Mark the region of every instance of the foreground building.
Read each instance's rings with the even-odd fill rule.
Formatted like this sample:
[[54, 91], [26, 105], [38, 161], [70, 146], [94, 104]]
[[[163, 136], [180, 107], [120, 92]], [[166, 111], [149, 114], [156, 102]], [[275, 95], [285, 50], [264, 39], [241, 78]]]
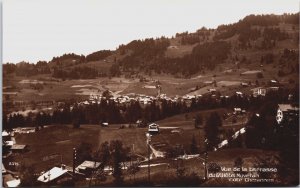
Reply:
[[279, 125], [283, 123], [288, 123], [292, 121], [296, 118], [298, 119], [299, 117], [299, 108], [298, 106], [294, 106], [290, 104], [279, 104], [278, 107], [277, 114], [276, 118], [277, 122]]
[[38, 177], [37, 181], [41, 183], [41, 184], [50, 185], [56, 185], [63, 181], [65, 181], [71, 179], [72, 177], [71, 173], [65, 168], [63, 166], [61, 167], [54, 167], [48, 171], [44, 173], [40, 176]]

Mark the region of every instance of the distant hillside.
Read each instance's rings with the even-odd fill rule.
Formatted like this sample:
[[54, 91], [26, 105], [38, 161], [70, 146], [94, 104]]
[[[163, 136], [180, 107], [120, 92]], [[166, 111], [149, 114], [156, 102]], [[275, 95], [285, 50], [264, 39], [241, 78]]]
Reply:
[[167, 38], [163, 37], [155, 39], [151, 38], [143, 40], [135, 40], [125, 45], [120, 45], [116, 51], [103, 50], [87, 55], [67, 54], [57, 57], [48, 62], [40, 61], [35, 64], [31, 64], [24, 62], [16, 64], [3, 64], [4, 75], [9, 74], [13, 74], [27, 77], [39, 74], [45, 74], [52, 75], [52, 77], [64, 79], [81, 79], [124, 75], [129, 77], [156, 74], [169, 74], [173, 76], [188, 78], [196, 74], [204, 74], [207, 72], [222, 69], [222, 65], [227, 64], [235, 68], [241, 68], [246, 65], [260, 66], [272, 64], [278, 68], [278, 75], [283, 76], [293, 73], [298, 74], [299, 58], [299, 13], [295, 14], [273, 15], [250, 15], [236, 23], [227, 25], [221, 25], [215, 29], [210, 29], [202, 28], [193, 33], [177, 33], [173, 38]]

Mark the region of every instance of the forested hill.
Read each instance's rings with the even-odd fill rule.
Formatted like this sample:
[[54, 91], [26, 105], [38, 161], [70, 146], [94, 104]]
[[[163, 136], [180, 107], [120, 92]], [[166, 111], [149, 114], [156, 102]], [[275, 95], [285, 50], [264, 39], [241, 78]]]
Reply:
[[281, 70], [283, 74], [298, 71], [299, 53], [299, 13], [296, 14], [272, 15], [250, 15], [236, 23], [227, 25], [221, 25], [215, 29], [202, 28], [193, 33], [184, 32], [178, 33], [172, 38], [167, 38], [163, 37], [155, 39], [151, 38], [143, 40], [135, 40], [125, 45], [120, 45], [115, 51], [105, 50], [98, 51], [88, 55], [67, 54], [57, 57], [48, 62], [40, 61], [35, 64], [31, 64], [24, 62], [16, 64], [7, 63], [3, 65], [4, 75], [9, 74], [20, 76], [30, 76], [40, 74], [49, 74], [55, 78], [70, 79], [78, 79], [93, 78], [105, 76], [119, 76], [123, 74], [132, 76], [140, 74], [168, 74], [179, 77], [189, 77], [194, 74], [203, 73], [214, 70], [223, 64], [239, 64], [240, 67], [244, 64], [253, 64], [257, 65], [274, 63], [280, 65], [289, 65]]

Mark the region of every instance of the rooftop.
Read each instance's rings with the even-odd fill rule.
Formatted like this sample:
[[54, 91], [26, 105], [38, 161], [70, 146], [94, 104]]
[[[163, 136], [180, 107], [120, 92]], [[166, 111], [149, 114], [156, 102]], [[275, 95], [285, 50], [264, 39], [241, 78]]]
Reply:
[[49, 182], [61, 176], [67, 172], [68, 171], [67, 169], [63, 169], [58, 167], [53, 167], [52, 169], [46, 172], [40, 176], [39, 176], [37, 180], [45, 183]]
[[5, 141], [5, 144], [8, 146], [13, 146], [14, 144], [14, 142], [12, 141]]
[[97, 168], [99, 167], [101, 163], [100, 162], [90, 161], [84, 161], [83, 163], [79, 165], [76, 169], [77, 170], [81, 169], [84, 170], [87, 168], [88, 168], [92, 169]]
[[293, 110], [299, 111], [299, 108], [291, 105], [292, 104], [278, 104], [280, 110], [284, 112], [288, 111]]
[[26, 145], [22, 145], [14, 144], [16, 145], [12, 145], [11, 149], [14, 150], [21, 150], [25, 149]]
[[10, 181], [7, 181], [6, 183], [9, 188], [10, 187], [18, 187], [21, 183], [20, 179], [14, 179]]
[[6, 170], [2, 162], [2, 174], [7, 172], [6, 171]]
[[9, 136], [9, 133], [8, 132], [4, 130], [2, 133], [2, 137], [7, 136]]

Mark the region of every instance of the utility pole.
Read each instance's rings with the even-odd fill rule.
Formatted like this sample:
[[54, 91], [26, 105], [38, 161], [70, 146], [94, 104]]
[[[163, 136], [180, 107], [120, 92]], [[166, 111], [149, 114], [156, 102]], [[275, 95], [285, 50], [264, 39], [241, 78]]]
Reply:
[[73, 148], [73, 181], [75, 178], [75, 167], [76, 163], [77, 153], [76, 148]]
[[148, 182], [150, 185], [150, 145], [151, 137], [150, 133], [146, 133], [147, 140], [148, 154]]
[[204, 163], [204, 167], [205, 173], [204, 171], [205, 175], [205, 180], [207, 180], [208, 179], [207, 174], [208, 176], [207, 171], [207, 167], [208, 153], [208, 141], [209, 140], [205, 139], [205, 155], [204, 160], [205, 158]]
[[62, 154], [60, 154], [60, 156], [61, 168], [63, 166], [62, 159]]
[[148, 181], [150, 185], [150, 147], [148, 142]]

